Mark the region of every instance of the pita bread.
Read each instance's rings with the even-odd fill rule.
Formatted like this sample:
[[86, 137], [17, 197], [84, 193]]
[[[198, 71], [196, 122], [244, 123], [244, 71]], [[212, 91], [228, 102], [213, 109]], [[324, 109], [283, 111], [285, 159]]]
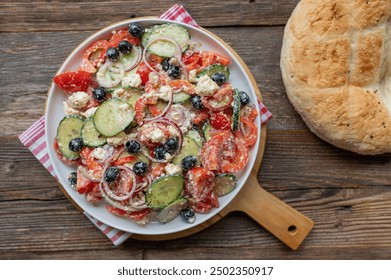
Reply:
[[361, 154], [373, 155], [391, 152], [391, 25], [390, 14], [391, 0], [302, 0], [294, 10], [285, 28], [281, 59], [281, 70], [288, 97], [311, 131], [324, 140], [338, 147]]

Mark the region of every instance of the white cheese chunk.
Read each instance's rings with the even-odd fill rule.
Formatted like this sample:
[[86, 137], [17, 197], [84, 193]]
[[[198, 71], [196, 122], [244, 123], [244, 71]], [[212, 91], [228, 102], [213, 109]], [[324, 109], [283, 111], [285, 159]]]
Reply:
[[95, 114], [95, 110], [96, 111], [98, 107], [93, 107], [87, 110], [83, 113], [82, 114], [83, 116], [87, 118], [91, 117]]
[[201, 76], [198, 80], [195, 90], [198, 95], [205, 96], [212, 96], [219, 88], [219, 86], [207, 75], [203, 75], [205, 76]]
[[165, 166], [165, 170], [168, 176], [169, 175], [180, 175], [182, 174], [182, 170], [181, 167], [178, 166], [174, 164], [173, 164], [170, 163]]
[[64, 112], [66, 115], [70, 115], [73, 114], [80, 115], [80, 111], [74, 109], [65, 101], [64, 100], [63, 105]]
[[105, 156], [105, 152], [106, 153], [104, 149], [102, 148], [97, 148], [92, 152], [92, 156], [97, 159], [99, 160], [103, 160]]
[[129, 87], [138, 88], [141, 86], [142, 82], [142, 80], [139, 74], [135, 73], [134, 74], [130, 74], [123, 77], [122, 82], [122, 86]]
[[81, 108], [85, 107], [90, 99], [90, 97], [87, 93], [82, 91], [77, 91], [79, 92], [75, 92], [68, 98], [69, 104], [70, 106], [74, 108]]

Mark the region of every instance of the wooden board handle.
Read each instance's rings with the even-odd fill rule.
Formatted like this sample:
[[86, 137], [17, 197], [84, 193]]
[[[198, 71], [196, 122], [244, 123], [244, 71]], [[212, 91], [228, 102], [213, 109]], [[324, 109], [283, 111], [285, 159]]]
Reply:
[[314, 226], [314, 222], [310, 219], [283, 202], [268, 192], [259, 185], [255, 172], [252, 172], [242, 189], [231, 203], [219, 213], [223, 216], [234, 211], [243, 211], [266, 229], [290, 248], [295, 251], [304, 240]]

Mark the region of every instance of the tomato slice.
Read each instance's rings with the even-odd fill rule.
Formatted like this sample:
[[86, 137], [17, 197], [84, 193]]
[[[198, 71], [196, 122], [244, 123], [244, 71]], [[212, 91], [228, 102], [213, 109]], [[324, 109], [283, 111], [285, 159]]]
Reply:
[[203, 147], [201, 151], [201, 160], [202, 164], [206, 169], [215, 171], [219, 171], [223, 165], [225, 161], [230, 161], [235, 155], [235, 138], [229, 130], [225, 130], [215, 135], [210, 139], [206, 143]]
[[142, 85], [145, 85], [149, 80], [149, 74], [152, 72], [150, 68], [149, 69], [143, 61], [141, 61], [138, 66], [137, 68], [137, 72], [135, 73], [139, 74], [142, 81]]
[[202, 110], [198, 112], [193, 120], [194, 125], [195, 124], [199, 124], [204, 121], [208, 119], [209, 115], [208, 110], [206, 109], [202, 109]]
[[135, 157], [130, 155], [125, 157], [124, 157], [116, 160], [114, 163], [114, 165], [123, 165], [127, 163], [133, 162], [135, 159]]
[[165, 168], [166, 164], [160, 163], [153, 163], [152, 165], [152, 169], [151, 174], [153, 178], [157, 178], [161, 176], [165, 173]]
[[79, 70], [75, 72], [65, 72], [55, 76], [53, 80], [55, 84], [63, 90], [67, 92], [71, 93], [79, 91], [85, 91], [87, 90], [91, 80], [91, 74], [83, 70]]
[[95, 160], [92, 154], [93, 148], [85, 147], [80, 153], [81, 158], [83, 159], [89, 171], [91, 171], [93, 177], [100, 177], [102, 176], [103, 166]]
[[121, 209], [116, 208], [110, 205], [106, 205], [106, 209], [111, 213], [122, 217], [136, 221], [140, 221], [148, 215], [151, 211], [151, 209], [150, 208], [146, 208], [139, 211], [131, 212], [127, 212]]
[[201, 201], [206, 198], [213, 189], [214, 183], [214, 177], [215, 177], [214, 173], [202, 167], [196, 167], [189, 170], [186, 175], [185, 191], [189, 196], [192, 201], [197, 202]]
[[93, 186], [93, 182], [82, 174], [78, 168], [77, 173], [77, 183], [76, 188], [79, 194], [85, 194], [89, 193], [92, 189], [94, 185]]
[[214, 64], [219, 63], [217, 64], [221, 64], [225, 66], [229, 66], [228, 65], [230, 62], [230, 58], [226, 56], [224, 56], [220, 54], [215, 53], [214, 56], [213, 61], [212, 63]]
[[244, 125], [244, 130], [246, 134], [244, 136], [240, 130], [235, 131], [235, 135], [236, 137], [242, 139], [245, 144], [247, 148], [251, 147], [256, 143], [258, 135], [258, 129], [256, 125], [251, 121], [245, 118], [241, 118], [240, 122]]
[[214, 192], [210, 192], [208, 196], [204, 199], [202, 201], [190, 203], [190, 206], [195, 212], [200, 213], [207, 213], [211, 211], [213, 207], [217, 208], [220, 207], [220, 204], [217, 196]]
[[173, 91], [177, 92], [182, 91], [187, 93], [191, 95], [195, 95], [196, 94], [195, 89], [195, 85], [191, 83], [186, 80], [170, 80], [167, 85], [171, 87]]
[[200, 69], [203, 69], [213, 64], [213, 61], [215, 56], [215, 52], [213, 50], [211, 51], [203, 51], [199, 54], [201, 54], [201, 65]]
[[125, 40], [129, 42], [133, 45], [139, 45], [140, 43], [140, 39], [132, 36], [128, 31], [127, 29], [122, 29], [117, 31], [110, 37], [107, 48], [108, 47], [118, 47], [119, 42]]
[[203, 105], [208, 109], [212, 111], [221, 111], [226, 109], [230, 107], [232, 103], [233, 99], [233, 89], [231, 84], [227, 83], [225, 83], [220, 87], [212, 97], [208, 97], [203, 99]]
[[94, 202], [98, 202], [102, 200], [102, 198], [101, 193], [99, 187], [99, 183], [93, 183], [93, 186], [91, 187], [91, 191], [87, 193], [86, 198], [87, 201], [92, 203]]
[[98, 65], [104, 63], [106, 58], [106, 50], [108, 46], [108, 41], [106, 40], [98, 40], [90, 46], [87, 50], [83, 55], [83, 59], [85, 62], [83, 63], [87, 63], [87, 61], [94, 67], [98, 67]]
[[211, 124], [213, 128], [220, 130], [227, 130], [231, 129], [231, 122], [228, 116], [223, 112], [219, 112], [217, 113], [212, 113], [209, 119]]
[[223, 164], [221, 168], [221, 171], [227, 173], [232, 173], [237, 172], [243, 168], [247, 164], [248, 160], [248, 150], [245, 143], [241, 140], [239, 138], [236, 142], [236, 149], [235, 156], [231, 161], [227, 161], [223, 162]]

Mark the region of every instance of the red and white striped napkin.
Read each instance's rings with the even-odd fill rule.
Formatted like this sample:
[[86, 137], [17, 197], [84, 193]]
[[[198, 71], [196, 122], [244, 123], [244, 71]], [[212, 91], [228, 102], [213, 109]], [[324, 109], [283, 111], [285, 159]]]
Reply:
[[[23, 145], [27, 147], [32, 153], [49, 172], [52, 176], [58, 180], [58, 178], [54, 171], [53, 167], [50, 161], [47, 148], [47, 144], [45, 140], [45, 116], [43, 116], [38, 120], [32, 126], [19, 136], [19, 138]], [[97, 228], [98, 227], [112, 242], [115, 246], [122, 244], [132, 233], [125, 232], [111, 227], [99, 221], [87, 213], [83, 212]], [[174, 20], [198, 27], [197, 23], [193, 19], [181, 5], [176, 4], [160, 16], [160, 18], [165, 19]], [[265, 106], [260, 101], [259, 103], [260, 115], [262, 124], [272, 118], [271, 114]]]

